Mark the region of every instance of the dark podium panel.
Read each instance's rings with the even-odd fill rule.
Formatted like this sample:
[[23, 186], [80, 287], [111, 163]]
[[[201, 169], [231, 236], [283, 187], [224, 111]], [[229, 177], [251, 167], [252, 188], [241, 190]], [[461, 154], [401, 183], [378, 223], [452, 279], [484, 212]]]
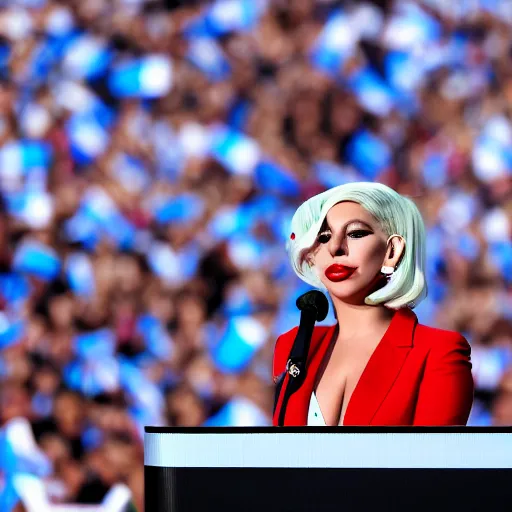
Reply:
[[175, 512], [218, 511], [226, 512], [387, 511], [512, 511], [512, 436], [510, 428], [404, 428], [346, 427], [324, 428], [213, 428], [179, 429], [146, 427], [145, 442], [145, 510], [149, 512]]

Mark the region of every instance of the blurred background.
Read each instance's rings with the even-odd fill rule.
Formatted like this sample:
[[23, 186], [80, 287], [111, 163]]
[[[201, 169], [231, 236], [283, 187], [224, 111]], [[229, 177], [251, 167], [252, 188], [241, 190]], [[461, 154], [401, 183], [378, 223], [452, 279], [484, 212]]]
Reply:
[[[273, 401], [272, 354], [276, 337], [299, 323], [295, 298], [309, 289], [292, 271], [285, 252], [291, 216], [300, 203], [323, 190], [350, 181], [380, 181], [415, 200], [427, 224], [429, 297], [415, 309], [421, 323], [462, 332], [471, 344], [476, 394], [469, 425], [512, 425], [512, 2], [505, 0], [345, 1], [329, 0], [5, 0], [0, 3], [0, 510], [44, 510], [21, 504], [17, 475], [37, 476], [49, 501], [99, 504], [116, 483], [129, 488], [132, 509], [143, 510], [143, 426], [270, 425]], [[335, 323], [332, 310], [323, 324]]]

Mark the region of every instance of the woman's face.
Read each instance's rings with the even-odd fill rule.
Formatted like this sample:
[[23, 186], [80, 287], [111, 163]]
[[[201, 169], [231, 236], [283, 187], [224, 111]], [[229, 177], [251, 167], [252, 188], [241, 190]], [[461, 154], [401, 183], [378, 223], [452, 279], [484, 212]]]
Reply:
[[[366, 297], [386, 283], [386, 277], [380, 273], [382, 265], [386, 263], [387, 235], [383, 232], [375, 218], [365, 209], [356, 202], [344, 201], [333, 206], [328, 212], [324, 223], [317, 237], [317, 243], [311, 255], [311, 259], [318, 273], [319, 278], [326, 287], [330, 295], [350, 304], [363, 304]], [[348, 268], [336, 268], [331, 265], [341, 265]]]

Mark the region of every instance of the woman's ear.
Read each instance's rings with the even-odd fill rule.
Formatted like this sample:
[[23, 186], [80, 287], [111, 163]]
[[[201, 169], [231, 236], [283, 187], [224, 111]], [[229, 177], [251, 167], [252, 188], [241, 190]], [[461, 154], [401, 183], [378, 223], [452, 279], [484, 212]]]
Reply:
[[391, 235], [388, 239], [388, 244], [386, 253], [386, 257], [383, 263], [384, 266], [388, 266], [394, 268], [396, 268], [402, 257], [405, 252], [405, 240], [402, 236], [398, 235]]

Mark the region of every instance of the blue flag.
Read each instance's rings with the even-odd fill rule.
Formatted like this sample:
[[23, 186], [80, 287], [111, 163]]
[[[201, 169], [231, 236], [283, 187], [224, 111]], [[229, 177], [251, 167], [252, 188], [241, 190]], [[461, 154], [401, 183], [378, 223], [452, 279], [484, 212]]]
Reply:
[[369, 67], [365, 67], [351, 75], [347, 81], [348, 88], [353, 91], [362, 107], [374, 114], [378, 116], [384, 116], [389, 114], [391, 110], [395, 107], [396, 99], [392, 90], [388, 85], [374, 70]]
[[149, 55], [144, 57], [125, 62], [114, 67], [109, 77], [109, 86], [113, 95], [122, 98], [156, 98], [164, 96], [171, 90], [173, 82], [173, 71], [172, 64], [168, 57], [163, 55]]
[[66, 129], [70, 142], [72, 155], [75, 161], [80, 165], [85, 165], [89, 164], [105, 152], [108, 146], [110, 139], [110, 135], [105, 127], [89, 112], [87, 113], [73, 115], [67, 122]]
[[157, 202], [155, 210], [155, 218], [158, 222], [163, 224], [168, 223], [184, 223], [196, 220], [201, 217], [205, 209], [205, 202], [199, 195], [190, 193], [184, 193], [177, 196], [167, 198]]
[[360, 171], [368, 179], [373, 180], [384, 170], [391, 164], [392, 154], [388, 145], [380, 138], [368, 131], [364, 130], [355, 134], [346, 148], [347, 158], [350, 163]]
[[103, 393], [113, 392], [118, 390], [120, 381], [119, 374], [119, 364], [115, 358], [110, 356], [103, 356], [96, 359], [77, 359], [68, 364], [64, 369], [63, 374], [63, 380], [69, 388], [79, 391], [87, 396], [94, 396]]
[[148, 379], [140, 369], [122, 356], [119, 361], [120, 365], [120, 379], [122, 387], [125, 389], [132, 399], [135, 407], [145, 409], [147, 413], [157, 417], [162, 412], [164, 405], [163, 396], [158, 387], [153, 382]]
[[358, 42], [356, 33], [350, 24], [350, 20], [343, 12], [338, 10], [330, 17], [314, 45], [311, 55], [311, 61], [315, 67], [331, 76], [335, 77], [339, 75], [343, 64], [353, 53]]
[[35, 240], [26, 240], [19, 245], [14, 254], [13, 269], [18, 272], [30, 274], [38, 277], [44, 280], [52, 280], [59, 274], [61, 267], [61, 263], [59, 257], [53, 249]]
[[235, 317], [228, 320], [223, 334], [218, 342], [212, 351], [212, 358], [217, 367], [222, 371], [226, 373], [236, 373], [241, 371], [247, 367], [258, 350], [262, 347], [266, 340], [268, 335], [266, 328], [257, 320], [249, 316]]
[[261, 15], [265, 12], [267, 5], [267, 1], [263, 0], [217, 0], [206, 10], [204, 23], [209, 33], [215, 37], [220, 36], [235, 31], [244, 31], [253, 29], [258, 23]]
[[148, 352], [159, 359], [163, 360], [167, 360], [172, 354], [173, 347], [171, 338], [165, 327], [160, 320], [148, 314], [143, 314], [138, 320], [137, 325], [137, 329], [143, 338]]
[[9, 318], [2, 312], [0, 312], [0, 351], [15, 344], [22, 340], [26, 332], [26, 322], [22, 319], [16, 319]]
[[53, 204], [54, 198], [49, 194], [43, 191], [36, 191], [23, 190], [6, 194], [5, 197], [9, 214], [35, 229], [39, 229], [47, 227], [52, 218], [53, 212]]
[[237, 234], [246, 232], [253, 226], [256, 219], [254, 215], [246, 205], [241, 205], [237, 207], [230, 206], [219, 209], [214, 215], [207, 228], [208, 233], [217, 241], [227, 239]]
[[194, 38], [190, 40], [187, 55], [187, 59], [205, 74], [213, 82], [225, 80], [231, 74], [231, 68], [229, 62], [220, 47], [214, 39], [203, 37], [201, 38]]
[[234, 174], [245, 175], [252, 175], [260, 159], [260, 149], [258, 144], [253, 140], [242, 133], [224, 126], [216, 126], [212, 132], [212, 142], [211, 153], [212, 157], [219, 161], [227, 170]]
[[298, 178], [291, 172], [282, 168], [273, 162], [265, 159], [258, 164], [255, 170], [255, 183], [262, 190], [273, 193], [291, 197], [295, 197], [299, 195], [301, 190]]
[[113, 357], [116, 351], [116, 339], [114, 334], [111, 329], [105, 328], [76, 335], [74, 339], [75, 351], [79, 358], [95, 360], [103, 358]]
[[98, 37], [86, 33], [78, 35], [68, 44], [62, 60], [62, 67], [67, 76], [77, 80], [82, 79], [93, 79], [105, 73], [113, 57], [112, 52], [105, 41]]
[[52, 156], [52, 151], [50, 145], [44, 142], [28, 140], [20, 140], [6, 143], [0, 150], [0, 173], [3, 180], [11, 180], [25, 175], [30, 170], [34, 168], [48, 168], [51, 162]]
[[95, 279], [93, 266], [88, 256], [84, 253], [80, 253], [76, 252], [69, 255], [66, 261], [65, 270], [67, 280], [71, 288], [76, 295], [86, 297], [91, 297], [95, 292]]
[[213, 416], [209, 418], [204, 422], [203, 426], [210, 427], [228, 426], [245, 427], [250, 427], [271, 426], [271, 421], [269, 416], [265, 415], [262, 410], [251, 401], [244, 397], [239, 396], [234, 398], [230, 401]]

